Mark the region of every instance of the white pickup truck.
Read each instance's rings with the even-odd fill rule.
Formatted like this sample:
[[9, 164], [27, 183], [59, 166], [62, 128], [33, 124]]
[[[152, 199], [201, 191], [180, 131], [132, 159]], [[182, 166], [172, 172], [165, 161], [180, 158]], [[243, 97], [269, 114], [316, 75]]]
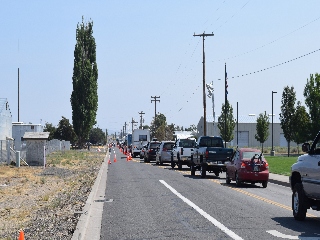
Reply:
[[173, 145], [171, 160], [171, 167], [173, 168], [177, 165], [179, 170], [183, 169], [182, 168], [182, 165], [187, 165], [189, 168], [191, 165], [191, 156], [193, 153], [195, 146], [196, 148], [196, 143], [195, 138], [184, 138], [182, 139], [177, 139], [174, 146]]
[[296, 163], [292, 165], [291, 170], [291, 176], [289, 177], [292, 191], [292, 205], [293, 215], [295, 219], [301, 221], [306, 218], [307, 209], [312, 208], [313, 210], [320, 211], [320, 131], [316, 136], [316, 137], [311, 146], [309, 143], [303, 143], [302, 150], [307, 153], [299, 157]]

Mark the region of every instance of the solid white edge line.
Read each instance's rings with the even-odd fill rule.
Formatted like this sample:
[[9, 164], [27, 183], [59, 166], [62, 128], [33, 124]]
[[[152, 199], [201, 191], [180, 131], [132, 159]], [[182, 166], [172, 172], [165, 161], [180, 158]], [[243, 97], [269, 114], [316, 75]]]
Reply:
[[233, 239], [238, 240], [243, 240], [242, 238], [226, 227], [221, 223], [204, 211], [188, 199], [183, 196], [173, 188], [169, 185], [163, 180], [158, 180], [177, 196], [190, 206], [193, 208], [204, 217], [221, 230], [228, 235]]

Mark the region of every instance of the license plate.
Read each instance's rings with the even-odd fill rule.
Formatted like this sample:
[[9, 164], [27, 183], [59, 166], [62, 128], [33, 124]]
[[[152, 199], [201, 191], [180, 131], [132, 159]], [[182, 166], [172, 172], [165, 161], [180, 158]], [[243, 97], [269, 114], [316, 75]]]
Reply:
[[254, 171], [259, 171], [259, 166], [254, 166]]

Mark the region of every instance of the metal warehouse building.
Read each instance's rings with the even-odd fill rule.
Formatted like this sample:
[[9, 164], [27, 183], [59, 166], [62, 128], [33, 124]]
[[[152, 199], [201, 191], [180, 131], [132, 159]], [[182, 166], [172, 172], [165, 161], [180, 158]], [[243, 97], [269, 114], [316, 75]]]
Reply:
[[[255, 139], [257, 121], [258, 115], [251, 114], [249, 115], [242, 115], [238, 117], [238, 130], [236, 123], [234, 130], [234, 138], [230, 145], [231, 146], [237, 146], [237, 134], [238, 136], [238, 147], [258, 147], [262, 145]], [[287, 142], [285, 138], [280, 124], [280, 120], [278, 116], [273, 116], [273, 143], [274, 147], [278, 146], [283, 147], [287, 147]], [[220, 132], [217, 125], [219, 116], [216, 116], [214, 125], [213, 122], [213, 115], [207, 115], [206, 130], [208, 136], [220, 136]], [[272, 128], [272, 120], [270, 115], [269, 118], [269, 131], [270, 131], [268, 139], [264, 142], [263, 147], [271, 147], [272, 143], [272, 136], [271, 132]], [[197, 126], [197, 137], [203, 135], [203, 117], [201, 117]], [[296, 143], [291, 142], [290, 146], [296, 146]]]

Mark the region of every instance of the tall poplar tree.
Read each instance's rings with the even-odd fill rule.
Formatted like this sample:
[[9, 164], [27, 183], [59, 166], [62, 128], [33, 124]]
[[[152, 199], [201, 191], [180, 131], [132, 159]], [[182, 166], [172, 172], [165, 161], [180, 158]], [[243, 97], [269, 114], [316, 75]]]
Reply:
[[283, 131], [285, 139], [287, 140], [288, 144], [288, 157], [290, 154], [290, 143], [294, 138], [294, 130], [293, 132], [294, 126], [295, 105], [296, 99], [296, 94], [292, 85], [292, 87], [286, 86], [283, 91], [281, 103], [282, 103], [281, 107], [280, 120], [281, 127]]
[[84, 142], [89, 139], [89, 132], [96, 123], [96, 114], [98, 107], [98, 97], [97, 90], [98, 86], [97, 82], [98, 76], [98, 70], [96, 60], [96, 46], [95, 39], [93, 36], [93, 22], [84, 23], [84, 20], [82, 16], [82, 23], [77, 23], [76, 38], [76, 43], [74, 53], [74, 64], [72, 81], [73, 79], [73, 91], [71, 95], [72, 114], [72, 118], [74, 130], [78, 137], [78, 143], [80, 147], [83, 146]]
[[320, 120], [319, 122], [320, 116], [320, 107], [319, 109], [320, 103], [320, 75], [317, 73], [314, 74], [316, 75], [310, 74], [310, 79], [308, 80], [307, 78], [307, 82], [304, 89], [305, 104], [309, 109], [309, 114], [311, 123], [310, 128], [310, 136], [313, 140], [320, 129]]
[[266, 114], [266, 111], [264, 114], [260, 113], [258, 119], [257, 117], [257, 122], [256, 129], [257, 133], [255, 135], [255, 139], [261, 143], [262, 145], [262, 154], [263, 152], [263, 143], [268, 139], [269, 135], [269, 127], [270, 121], [269, 123], [269, 118]]
[[310, 128], [310, 119], [309, 115], [306, 110], [305, 106], [302, 106], [300, 101], [298, 101], [297, 105], [293, 119], [294, 123], [294, 127], [293, 131], [294, 131], [293, 141], [297, 143], [298, 145], [298, 155], [299, 153], [299, 144], [306, 142], [309, 140], [312, 140], [310, 136], [310, 132], [306, 130]]
[[[218, 118], [218, 127], [220, 131], [220, 135], [223, 139], [225, 142], [229, 142], [234, 139], [234, 135], [235, 121], [233, 115], [233, 107], [230, 105], [228, 99], [225, 106], [225, 104], [222, 104], [222, 109], [221, 114]], [[225, 129], [225, 122], [226, 124], [226, 132]], [[225, 114], [225, 109], [226, 111], [227, 114]]]

